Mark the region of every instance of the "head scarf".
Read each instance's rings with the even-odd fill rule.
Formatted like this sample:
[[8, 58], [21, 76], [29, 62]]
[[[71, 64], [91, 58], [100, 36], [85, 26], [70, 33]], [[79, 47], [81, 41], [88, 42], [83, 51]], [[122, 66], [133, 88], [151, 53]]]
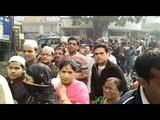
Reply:
[[42, 63], [37, 63], [32, 65], [26, 70], [26, 73], [31, 76], [34, 82], [34, 84], [46, 85], [50, 85], [52, 77], [51, 76], [51, 72], [50, 68], [46, 65]]

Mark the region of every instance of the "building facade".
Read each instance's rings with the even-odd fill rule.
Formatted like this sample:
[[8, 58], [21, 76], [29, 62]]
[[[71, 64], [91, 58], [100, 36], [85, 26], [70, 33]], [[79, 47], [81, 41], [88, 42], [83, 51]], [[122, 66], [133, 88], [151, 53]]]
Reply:
[[59, 27], [60, 19], [59, 17], [51, 16], [35, 16], [37, 17], [33, 16], [24, 16], [23, 27], [22, 32], [25, 34], [25, 38], [35, 38], [37, 35], [42, 34], [59, 34]]
[[[87, 37], [94, 38], [94, 33], [95, 35], [93, 25], [91, 22], [87, 24], [84, 22], [83, 21], [80, 25], [74, 26], [72, 24], [72, 19], [69, 17], [61, 17], [61, 21], [60, 28], [61, 34], [65, 36], [74, 36]], [[128, 21], [127, 21], [125, 25], [126, 26], [121, 27], [119, 26], [115, 26], [115, 23], [110, 24], [108, 27], [108, 32], [109, 36], [115, 37], [114, 36], [131, 37], [140, 37], [144, 35], [148, 31], [142, 30], [142, 21], [139, 23], [138, 24], [132, 23]]]
[[61, 17], [60, 29], [60, 33], [64, 36], [75, 36], [86, 37], [93, 38], [94, 32], [92, 23], [87, 24], [84, 22], [83, 22], [79, 25], [74, 26], [73, 24], [72, 26], [72, 19], [69, 17]]

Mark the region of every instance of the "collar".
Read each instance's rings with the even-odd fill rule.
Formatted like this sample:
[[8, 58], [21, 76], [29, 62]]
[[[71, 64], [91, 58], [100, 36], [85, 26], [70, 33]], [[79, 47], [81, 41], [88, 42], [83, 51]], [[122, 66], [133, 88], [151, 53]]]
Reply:
[[140, 93], [142, 100], [142, 104], [150, 104], [147, 98], [146, 97], [146, 96], [142, 87], [141, 85], [140, 87]]
[[[16, 81], [15, 79], [13, 83], [16, 83], [25, 79], [24, 75], [19, 76], [21, 77], [16, 78]], [[10, 80], [9, 76], [7, 76], [5, 77], [9, 84], [11, 84], [11, 78]]]
[[[104, 70], [105, 69], [109, 67], [112, 67], [113, 66], [113, 62], [112, 64], [108, 59], [106, 63]], [[98, 65], [99, 67], [98, 63], [96, 63], [93, 65], [98, 71]]]

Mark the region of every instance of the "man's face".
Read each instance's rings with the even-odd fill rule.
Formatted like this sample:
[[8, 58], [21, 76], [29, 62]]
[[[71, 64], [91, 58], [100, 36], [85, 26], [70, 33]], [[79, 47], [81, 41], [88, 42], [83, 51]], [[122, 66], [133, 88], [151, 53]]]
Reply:
[[24, 45], [23, 48], [23, 57], [25, 58], [26, 62], [29, 62], [34, 60], [35, 58], [36, 60], [36, 57], [38, 54], [37, 50], [36, 52], [34, 48], [28, 45]]
[[147, 98], [149, 101], [149, 102], [156, 101], [157, 104], [160, 104], [160, 70], [153, 69], [155, 70], [152, 71], [154, 78], [151, 78], [148, 83], [147, 81], [146, 81], [142, 79], [139, 80], [139, 82], [142, 86], [144, 89], [145, 94]]
[[68, 43], [68, 51], [71, 52], [76, 52], [77, 51], [79, 47], [76, 40], [70, 40]]
[[86, 54], [90, 53], [90, 47], [88, 46], [85, 47], [85, 52]]
[[61, 44], [61, 46], [60, 47], [65, 50], [68, 46], [65, 44]]
[[7, 67], [7, 72], [10, 79], [13, 80], [17, 79], [17, 78], [22, 76], [23, 72], [25, 72], [25, 71], [24, 67], [23, 69], [20, 63], [18, 62], [10, 62]]
[[55, 50], [55, 61], [61, 61], [62, 60], [64, 56], [63, 55], [63, 51], [61, 50], [57, 50], [59, 49]]
[[42, 49], [41, 57], [41, 61], [46, 64], [52, 63], [52, 61], [54, 58], [54, 56], [53, 56], [51, 51], [49, 50], [44, 49], [43, 51]]
[[99, 64], [104, 64], [107, 60], [109, 56], [109, 53], [106, 53], [104, 48], [98, 48], [96, 49], [95, 49], [94, 53], [95, 61]]

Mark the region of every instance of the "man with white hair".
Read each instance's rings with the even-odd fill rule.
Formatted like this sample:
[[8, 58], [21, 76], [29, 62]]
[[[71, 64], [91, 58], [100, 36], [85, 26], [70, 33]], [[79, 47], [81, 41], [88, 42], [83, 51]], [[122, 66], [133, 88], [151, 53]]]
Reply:
[[52, 47], [48, 46], [44, 46], [41, 53], [41, 62], [47, 65], [51, 70], [51, 77], [54, 78], [57, 76], [58, 72], [58, 68], [53, 64], [54, 56], [54, 49]]
[[13, 98], [15, 99], [13, 100], [16, 100], [18, 104], [24, 104], [28, 96], [27, 92], [24, 86], [23, 85], [23, 80], [25, 79], [25, 75], [24, 77], [26, 69], [25, 66], [25, 59], [23, 57], [17, 56], [13, 56], [9, 59], [7, 69], [8, 76], [7, 74], [6, 78], [7, 82], [8, 80], [8, 84], [11, 90]]
[[38, 46], [37, 41], [30, 39], [26, 39], [23, 45], [23, 57], [24, 57], [26, 61], [26, 66], [25, 64], [26, 68], [27, 68], [33, 64], [37, 63], [38, 50]]

